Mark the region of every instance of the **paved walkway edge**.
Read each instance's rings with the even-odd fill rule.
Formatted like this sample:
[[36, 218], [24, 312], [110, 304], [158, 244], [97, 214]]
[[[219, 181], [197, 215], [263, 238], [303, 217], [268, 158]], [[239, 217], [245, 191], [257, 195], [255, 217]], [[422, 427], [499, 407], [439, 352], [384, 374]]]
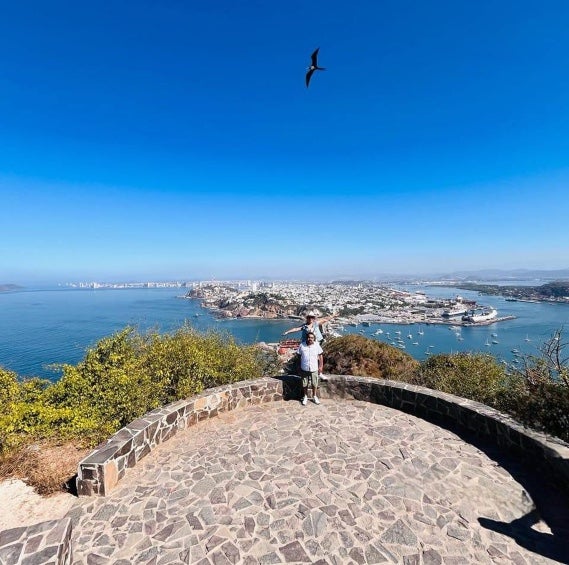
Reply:
[[27, 565], [68, 565], [72, 563], [72, 552], [71, 541], [72, 527], [70, 518], [44, 522], [30, 526], [11, 529], [0, 532], [0, 562], [4, 565], [14, 565], [18, 564]]

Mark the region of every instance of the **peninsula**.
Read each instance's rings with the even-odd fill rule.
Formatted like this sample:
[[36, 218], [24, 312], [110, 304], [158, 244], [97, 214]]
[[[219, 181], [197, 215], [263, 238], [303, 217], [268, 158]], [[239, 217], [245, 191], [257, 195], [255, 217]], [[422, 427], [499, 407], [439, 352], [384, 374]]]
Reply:
[[338, 323], [358, 324], [379, 323], [410, 324], [415, 323], [477, 325], [511, 319], [511, 316], [498, 318], [496, 313], [490, 318], [473, 321], [472, 312], [482, 308], [475, 303], [457, 296], [453, 298], [428, 298], [424, 292], [412, 292], [391, 288], [378, 283], [366, 282], [303, 283], [281, 282], [259, 283], [226, 281], [228, 282], [197, 282], [184, 298], [200, 299], [204, 307], [209, 309], [220, 318], [302, 319], [308, 311], [313, 310], [322, 316], [333, 314], [338, 317]]
[[569, 304], [569, 281], [554, 281], [538, 286], [504, 286], [487, 284], [471, 283], [463, 283], [448, 285], [458, 289], [475, 291], [483, 294], [503, 296], [508, 300], [513, 301], [552, 302]]
[[23, 287], [13, 284], [0, 284], [0, 292], [8, 292], [18, 290], [22, 288], [24, 288]]

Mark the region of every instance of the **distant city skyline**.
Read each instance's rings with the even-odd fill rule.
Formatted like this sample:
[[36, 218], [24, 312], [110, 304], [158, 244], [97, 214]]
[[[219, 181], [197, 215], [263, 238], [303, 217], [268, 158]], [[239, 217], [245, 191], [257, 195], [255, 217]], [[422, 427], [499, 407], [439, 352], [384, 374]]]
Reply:
[[[102, 9], [56, 0], [48, 5], [36, 0], [5, 5], [0, 33], [0, 284], [34, 282], [277, 278], [301, 280], [416, 275], [486, 269], [569, 269], [569, 197], [569, 74], [567, 65], [569, 4], [563, 0], [460, 3], [449, 0], [407, 4], [394, 1], [346, 3], [341, 1], [201, 4], [128, 0]], [[305, 72], [315, 47], [320, 47], [319, 64], [327, 68], [306, 89]]]

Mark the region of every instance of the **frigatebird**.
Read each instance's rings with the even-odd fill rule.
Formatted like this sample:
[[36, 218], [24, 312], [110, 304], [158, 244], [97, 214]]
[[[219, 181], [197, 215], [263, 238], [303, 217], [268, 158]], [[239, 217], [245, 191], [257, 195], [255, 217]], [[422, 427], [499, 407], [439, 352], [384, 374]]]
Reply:
[[306, 79], [306, 85], [308, 88], [310, 81], [311, 77], [315, 70], [327, 70], [324, 68], [318, 66], [317, 60], [319, 49], [318, 47], [311, 55], [311, 65], [307, 68]]

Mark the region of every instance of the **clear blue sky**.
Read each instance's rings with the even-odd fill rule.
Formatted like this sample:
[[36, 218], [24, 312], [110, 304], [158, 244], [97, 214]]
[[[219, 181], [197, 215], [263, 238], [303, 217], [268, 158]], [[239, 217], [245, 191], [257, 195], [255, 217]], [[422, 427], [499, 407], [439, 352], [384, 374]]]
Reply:
[[[436, 1], [197, 1], [43, 2], [3, 2], [0, 28], [0, 283], [30, 280], [124, 280], [211, 277], [305, 277], [399, 273], [420, 273], [485, 268], [568, 268], [569, 259], [569, 4], [566, 0]], [[308, 90], [303, 81], [310, 54], [318, 45], [325, 72], [316, 73]]]

